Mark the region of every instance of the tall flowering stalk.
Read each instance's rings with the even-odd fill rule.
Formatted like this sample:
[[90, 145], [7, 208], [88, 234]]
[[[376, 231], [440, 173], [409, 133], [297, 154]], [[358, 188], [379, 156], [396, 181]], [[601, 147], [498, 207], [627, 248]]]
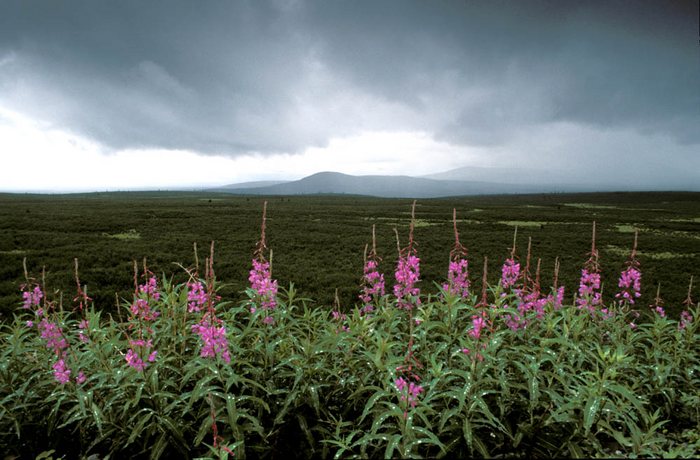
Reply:
[[554, 278], [553, 282], [552, 293], [548, 297], [548, 301], [552, 306], [554, 310], [560, 310], [563, 304], [565, 287], [563, 285], [558, 287], [558, 279], [560, 267], [558, 256], [555, 260]]
[[[37, 283], [29, 277], [25, 258], [23, 262], [26, 283], [22, 285], [23, 309], [31, 310], [38, 321], [36, 328], [47, 349], [51, 351], [55, 359], [51, 367], [54, 378], [60, 384], [70, 383], [72, 370], [67, 363], [69, 357], [70, 343], [53, 310], [53, 303], [48, 301], [42, 287], [44, 283], [45, 274], [42, 270], [42, 284]], [[81, 384], [85, 379], [84, 373], [80, 372], [74, 377], [76, 383]], [[33, 328], [35, 324], [33, 320], [28, 320], [25, 326]]]
[[618, 284], [620, 290], [614, 297], [619, 300], [620, 306], [624, 308], [635, 304], [635, 300], [641, 296], [641, 272], [639, 269], [639, 263], [636, 257], [638, 236], [638, 232], [635, 230], [634, 243], [629, 259], [626, 264], [626, 268], [621, 272]]
[[[278, 282], [271, 277], [271, 264], [265, 257], [265, 251], [268, 249], [266, 243], [266, 211], [267, 203], [265, 200], [263, 208], [263, 212], [261, 228], [261, 236], [256, 246], [252, 261], [252, 268], [249, 273], [249, 281], [254, 292], [254, 298], [250, 309], [251, 313], [255, 313], [258, 307], [262, 308], [265, 312], [266, 316], [263, 321], [267, 324], [272, 324], [275, 320], [269, 313], [277, 307]], [[270, 261], [272, 258], [272, 251], [270, 251]]]
[[578, 294], [576, 301], [576, 306], [580, 309], [584, 309], [592, 313], [596, 311], [598, 307], [602, 306], [602, 295], [600, 291], [601, 285], [601, 280], [599, 271], [598, 252], [595, 245], [595, 220], [593, 223], [591, 251], [582, 271], [579, 285]]
[[467, 249], [463, 246], [459, 240], [459, 235], [457, 227], [456, 214], [456, 209], [453, 208], [453, 225], [455, 237], [455, 242], [453, 248], [450, 253], [447, 282], [442, 285], [443, 289], [446, 293], [457, 296], [464, 299], [468, 298], [470, 285], [468, 277], [468, 268]]
[[502, 274], [500, 284], [504, 291], [515, 286], [521, 275], [520, 271], [521, 267], [519, 262], [517, 261], [516, 252], [517, 230], [517, 225], [514, 231], [513, 245], [511, 251], [510, 257], [506, 259], [502, 267]]
[[657, 286], [657, 292], [655, 297], [654, 302], [650, 307], [653, 313], [654, 314], [663, 317], [667, 316], [663, 307], [663, 302], [660, 296], [660, 282]]
[[415, 285], [420, 279], [420, 260], [417, 255], [416, 244], [413, 239], [413, 233], [415, 222], [415, 207], [416, 203], [414, 200], [412, 208], [411, 219], [409, 226], [409, 241], [407, 246], [402, 249], [399, 242], [398, 230], [394, 228], [397, 241], [397, 248], [399, 256], [395, 273], [396, 284], [394, 286], [393, 291], [397, 301], [397, 307], [401, 309], [411, 310], [416, 306], [420, 305], [420, 289]]
[[153, 341], [155, 334], [152, 324], [161, 314], [155, 310], [155, 303], [161, 298], [158, 290], [156, 277], [147, 269], [145, 258], [143, 265], [144, 271], [143, 276], [146, 281], [142, 284], [138, 284], [138, 265], [134, 260], [134, 282], [135, 286], [134, 299], [130, 307], [129, 330], [136, 329], [136, 338], [129, 337], [129, 347], [125, 356], [127, 364], [139, 372], [143, 372], [148, 365], [156, 360], [157, 352], [154, 348]]
[[367, 246], [365, 246], [364, 259], [364, 265], [362, 283], [362, 290], [359, 297], [362, 303], [361, 314], [368, 314], [378, 307], [380, 299], [385, 295], [385, 283], [384, 276], [378, 269], [381, 258], [377, 255], [376, 246], [375, 224], [372, 227], [372, 248], [369, 254], [367, 254]]
[[214, 243], [212, 240], [210, 251], [210, 257], [206, 259], [206, 289], [203, 288], [201, 281], [188, 283], [188, 312], [199, 312], [204, 311], [198, 323], [192, 326], [192, 332], [198, 335], [202, 343], [200, 357], [213, 358], [220, 356], [223, 361], [228, 364], [231, 360], [224, 321], [216, 316], [214, 301], [220, 299], [215, 293], [215, 277], [213, 265], [214, 253]]
[[681, 312], [680, 319], [678, 326], [678, 330], [683, 330], [692, 324], [694, 319], [690, 312], [690, 310], [694, 304], [694, 303], [691, 297], [693, 282], [693, 276], [691, 275], [687, 296], [686, 300], [683, 302], [685, 309]]

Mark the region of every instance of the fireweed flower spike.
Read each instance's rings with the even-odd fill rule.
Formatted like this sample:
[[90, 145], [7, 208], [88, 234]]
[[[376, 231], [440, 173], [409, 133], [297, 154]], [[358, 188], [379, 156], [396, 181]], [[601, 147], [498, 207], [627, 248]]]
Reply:
[[[252, 261], [252, 268], [249, 273], [249, 280], [251, 287], [255, 293], [255, 298], [251, 306], [251, 313], [255, 313], [257, 306], [261, 307], [267, 314], [263, 321], [267, 324], [274, 324], [274, 318], [268, 314], [277, 307], [277, 302], [278, 282], [271, 277], [271, 262], [267, 261], [264, 254], [267, 249], [265, 233], [266, 229], [266, 211], [267, 203], [265, 200], [263, 208], [263, 214], [261, 228], [261, 237], [257, 244]], [[270, 251], [270, 259], [272, 259], [272, 251]]]
[[665, 311], [663, 307], [663, 302], [660, 296], [660, 282], [657, 286], [657, 291], [653, 306], [652, 304], [650, 307], [654, 313], [659, 315], [661, 317], [665, 317], [666, 315]]
[[363, 305], [361, 310], [361, 314], [367, 314], [372, 312], [378, 305], [379, 299], [385, 295], [385, 284], [384, 275], [378, 271], [380, 259], [377, 254], [376, 249], [376, 243], [375, 224], [372, 227], [372, 248], [368, 256], [367, 253], [367, 246], [365, 246], [365, 252], [362, 285], [362, 291], [359, 297]]
[[468, 298], [469, 294], [468, 266], [467, 253], [467, 249], [460, 243], [456, 220], [456, 209], [453, 208], [453, 222], [455, 238], [455, 243], [450, 254], [450, 260], [448, 270], [448, 278], [447, 282], [443, 284], [443, 290], [449, 294], [456, 295], [462, 298]]
[[399, 241], [398, 230], [394, 229], [397, 240], [397, 248], [399, 253], [399, 257], [395, 274], [396, 283], [393, 289], [394, 294], [397, 300], [397, 307], [401, 309], [412, 310], [414, 306], [420, 305], [420, 289], [415, 285], [420, 279], [420, 260], [417, 255], [417, 251], [413, 239], [413, 233], [415, 221], [415, 206], [416, 202], [413, 201], [411, 221], [409, 225], [409, 242], [407, 247], [401, 249]]
[[620, 299], [621, 306], [634, 305], [637, 298], [640, 297], [641, 283], [641, 273], [639, 269], [639, 263], [636, 258], [637, 240], [638, 233], [635, 231], [634, 245], [629, 259], [627, 262], [625, 270], [621, 272], [618, 285], [621, 289], [615, 296], [616, 299]]
[[[146, 368], [149, 362], [155, 362], [157, 350], [152, 350], [153, 346], [152, 339], [155, 333], [150, 324], [158, 318], [159, 314], [152, 306], [152, 302], [161, 299], [158, 290], [156, 277], [148, 270], [144, 259], [143, 267], [144, 271], [143, 276], [147, 282], [138, 285], [138, 265], [134, 260], [134, 281], [135, 285], [134, 300], [130, 308], [129, 329], [136, 328], [138, 339], [129, 339], [130, 346], [124, 358], [129, 366], [140, 372]], [[142, 357], [147, 357], [147, 363]]]
[[514, 287], [520, 276], [520, 266], [515, 255], [516, 251], [517, 230], [517, 226], [515, 227], [513, 244], [510, 257], [506, 260], [502, 268], [501, 287], [505, 290]]
[[192, 312], [198, 312], [203, 309], [206, 309], [199, 322], [192, 326], [192, 332], [198, 335], [203, 344], [200, 353], [200, 357], [211, 358], [221, 357], [225, 363], [229, 364], [231, 360], [224, 321], [216, 317], [214, 301], [215, 294], [214, 293], [215, 277], [213, 265], [214, 253], [214, 243], [212, 240], [210, 251], [210, 256], [206, 261], [206, 292], [202, 290], [201, 282], [191, 283], [194, 287], [190, 292], [192, 299], [188, 305], [188, 310], [193, 303], [198, 308], [189, 310]]
[[598, 256], [598, 252], [595, 245], [595, 220], [593, 224], [591, 253], [582, 270], [581, 275], [576, 306], [580, 309], [585, 309], [591, 313], [595, 312], [597, 307], [602, 306], [602, 296], [600, 292], [601, 282], [599, 271]]
[[678, 330], [683, 330], [687, 328], [692, 323], [694, 319], [689, 310], [690, 310], [694, 303], [691, 297], [693, 281], [693, 277], [691, 276], [686, 300], [683, 303], [686, 309], [681, 312], [680, 319], [678, 326]]

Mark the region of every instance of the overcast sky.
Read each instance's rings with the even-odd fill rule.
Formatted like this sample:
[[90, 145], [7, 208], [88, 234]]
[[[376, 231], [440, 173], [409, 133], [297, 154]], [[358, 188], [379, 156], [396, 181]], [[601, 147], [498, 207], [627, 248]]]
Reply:
[[60, 1], [0, 0], [0, 191], [114, 190], [218, 185], [252, 180], [293, 179], [329, 169], [350, 174], [429, 174], [464, 166], [556, 169], [563, 179], [614, 182], [623, 188], [700, 188], [700, 51], [697, 1], [458, 1], [454, 0], [386, 1]]

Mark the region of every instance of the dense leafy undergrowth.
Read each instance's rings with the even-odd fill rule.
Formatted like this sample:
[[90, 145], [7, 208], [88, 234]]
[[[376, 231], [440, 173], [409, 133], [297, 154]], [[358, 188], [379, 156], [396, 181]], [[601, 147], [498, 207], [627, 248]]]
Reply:
[[643, 322], [633, 308], [639, 275], [633, 253], [620, 279], [621, 295], [610, 305], [600, 303], [594, 246], [573, 305], [562, 304], [560, 287], [543, 294], [527, 263], [523, 271], [513, 256], [504, 263], [502, 281], [474, 296], [466, 280], [466, 253], [456, 237], [448, 280], [436, 296], [423, 296], [417, 288], [420, 261], [410, 232], [408, 245], [400, 250], [393, 292], [387, 295], [374, 250], [366, 259], [361, 305], [353, 308], [312, 308], [296, 295], [293, 285], [278, 291], [267, 260], [263, 217], [263, 233], [255, 253], [246, 300], [236, 304], [216, 295], [221, 286], [214, 276], [213, 247], [202, 278], [195, 269], [185, 270], [191, 281], [178, 285], [170, 278], [135, 269], [133, 299], [124, 299], [119, 315], [104, 315], [94, 308], [76, 276], [78, 294], [68, 309], [60, 297], [27, 276], [23, 304], [12, 323], [0, 325], [0, 446], [10, 457], [33, 458], [38, 455], [74, 458], [250, 457], [254, 458], [437, 457], [698, 457], [700, 450], [700, 309], [689, 300], [681, 320], [669, 319], [658, 304]]

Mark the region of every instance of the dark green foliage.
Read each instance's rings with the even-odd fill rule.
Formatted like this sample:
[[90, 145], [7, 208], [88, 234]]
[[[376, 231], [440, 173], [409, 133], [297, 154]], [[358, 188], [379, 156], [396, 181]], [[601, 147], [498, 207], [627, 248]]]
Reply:
[[[115, 294], [127, 298], [132, 290], [132, 261], [147, 257], [150, 268], [156, 273], [173, 271], [173, 262], [187, 266], [193, 264], [192, 242], [204, 249], [214, 239], [218, 255], [217, 274], [228, 283], [220, 289], [226, 299], [238, 301], [246, 285], [252, 250], [257, 241], [263, 198], [208, 193], [136, 192], [63, 195], [22, 195], [0, 194], [0, 318], [7, 321], [17, 304], [18, 288], [23, 281], [22, 260], [26, 256], [30, 272], [39, 273], [46, 266], [46, 286], [73, 293], [73, 258], [80, 259], [81, 278], [99, 311], [115, 312]], [[441, 283], [446, 276], [449, 251], [453, 244], [452, 209], [456, 207], [462, 242], [468, 247], [472, 282], [480, 280], [484, 255], [489, 257], [489, 283], [495, 283], [511, 246], [514, 227], [518, 223], [518, 256], [524, 262], [528, 238], [532, 238], [533, 268], [537, 258], [542, 258], [542, 285], [551, 283], [555, 257], [561, 258], [560, 281], [567, 286], [567, 300], [576, 292], [581, 267], [590, 248], [591, 222], [597, 221], [605, 299], [611, 299], [617, 287], [617, 279], [633, 243], [633, 228], [638, 228], [643, 296], [639, 302], [643, 307], [652, 303], [658, 282], [669, 314], [677, 319], [691, 275], [700, 281], [700, 193], [668, 193], [627, 193], [497, 196], [420, 200], [417, 205], [415, 238], [422, 261], [422, 291], [436, 293], [435, 282]], [[344, 310], [356, 304], [362, 269], [363, 246], [371, 241], [371, 226], [376, 223], [378, 251], [388, 284], [392, 283], [397, 256], [393, 227], [406, 231], [410, 214], [410, 200], [338, 196], [270, 197], [269, 201], [268, 244], [273, 250], [273, 275], [283, 285], [294, 282], [300, 293], [324, 305], [332, 304], [336, 288]], [[175, 281], [184, 281], [184, 275], [178, 274]], [[692, 297], [700, 297], [697, 286]]]
[[[199, 357], [199, 338], [190, 331], [197, 315], [187, 312], [187, 288], [163, 279], [160, 300], [152, 305], [161, 314], [153, 325], [158, 358], [140, 374], [124, 362], [129, 325], [93, 310], [87, 312], [89, 343], [76, 340], [78, 313], [52, 312], [70, 342], [70, 363], [88, 376], [84, 384], [57, 384], [50, 371], [54, 357], [35, 329], [24, 324], [33, 314], [21, 308], [13, 323], [0, 326], [0, 447], [7, 454], [30, 458], [51, 450], [68, 458], [111, 454], [113, 458], [184, 458], [225, 455], [222, 445], [234, 451], [237, 458], [521, 457], [696, 457], [700, 452], [700, 307], [691, 311], [695, 320], [680, 331], [677, 322], [658, 317], [633, 331], [625, 310], [615, 309], [616, 315], [608, 319], [565, 305], [560, 311], [547, 304], [542, 320], [528, 315], [529, 326], [516, 332], [504, 326], [502, 315], [512, 297], [495, 288], [488, 297], [496, 302], [485, 310], [474, 302], [449, 296], [423, 298], [422, 306], [411, 313], [396, 309], [390, 297], [383, 298], [375, 315], [363, 318], [355, 308], [343, 321], [297, 297], [293, 287], [282, 291], [272, 325], [263, 324], [261, 311], [251, 315], [249, 303], [220, 302], [215, 309], [227, 325], [232, 362]], [[410, 337], [424, 391], [414, 409], [402, 402], [394, 383], [398, 367], [404, 364]], [[473, 316], [484, 311], [491, 326], [478, 341], [469, 335]], [[218, 448], [213, 448], [213, 419], [217, 424]]]

